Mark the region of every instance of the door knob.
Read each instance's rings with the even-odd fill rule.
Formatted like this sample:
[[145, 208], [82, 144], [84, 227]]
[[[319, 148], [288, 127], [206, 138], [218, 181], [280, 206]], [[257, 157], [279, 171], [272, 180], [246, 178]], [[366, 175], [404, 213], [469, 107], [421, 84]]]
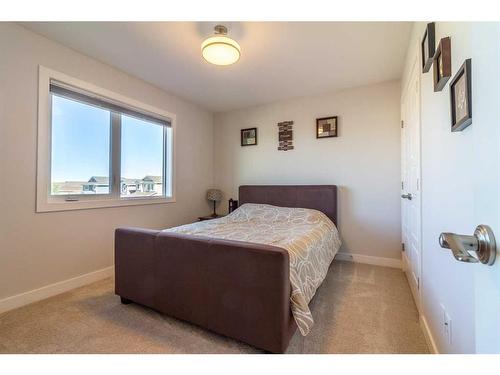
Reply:
[[[480, 262], [484, 264], [491, 265], [494, 263], [496, 255], [496, 244], [494, 235], [490, 227], [486, 225], [479, 225], [472, 236], [445, 232], [440, 234], [439, 241], [441, 247], [451, 250], [456, 260], [469, 263], [475, 263]], [[475, 252], [476, 256], [471, 255], [470, 251]]]
[[412, 194], [410, 193], [406, 193], [408, 194], [403, 194], [402, 193], [401, 198], [405, 199], [412, 200]]

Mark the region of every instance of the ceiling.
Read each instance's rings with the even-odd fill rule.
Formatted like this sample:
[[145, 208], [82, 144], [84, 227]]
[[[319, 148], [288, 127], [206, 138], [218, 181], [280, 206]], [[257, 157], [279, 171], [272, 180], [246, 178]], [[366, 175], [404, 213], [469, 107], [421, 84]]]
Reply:
[[228, 28], [228, 34], [241, 45], [242, 53], [240, 61], [233, 65], [224, 67], [209, 64], [201, 57], [200, 46], [202, 41], [213, 33], [214, 22], [37, 22], [21, 24], [29, 29], [61, 43], [73, 49], [111, 65], [214, 112], [226, 111], [290, 98], [316, 94], [401, 78], [406, 50], [410, 35], [411, 23], [407, 22], [223, 22]]

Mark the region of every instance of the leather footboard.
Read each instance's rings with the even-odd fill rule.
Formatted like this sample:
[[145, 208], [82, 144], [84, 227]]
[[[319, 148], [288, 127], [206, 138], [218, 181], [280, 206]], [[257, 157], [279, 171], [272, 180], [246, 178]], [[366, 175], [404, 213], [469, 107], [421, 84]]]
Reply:
[[119, 228], [115, 234], [115, 264], [116, 294], [164, 313], [271, 352], [284, 352], [296, 327], [290, 312], [290, 301], [289, 259], [287, 250], [276, 247], [264, 245], [132, 228]]

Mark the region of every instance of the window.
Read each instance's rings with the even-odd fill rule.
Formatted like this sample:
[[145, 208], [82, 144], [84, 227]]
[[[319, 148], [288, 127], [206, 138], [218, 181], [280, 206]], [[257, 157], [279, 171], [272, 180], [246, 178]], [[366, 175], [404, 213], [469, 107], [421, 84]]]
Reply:
[[[111, 112], [106, 110], [60, 96], [52, 93], [51, 150], [51, 195], [75, 195], [100, 192], [102, 194], [109, 194], [111, 139]], [[103, 186], [97, 189], [97, 178]]]
[[40, 67], [37, 204], [37, 211], [47, 211], [169, 202], [173, 201], [173, 131], [175, 116], [165, 112], [45, 68]]
[[[121, 127], [121, 172], [122, 196], [155, 196], [164, 194], [163, 177], [163, 149], [165, 132], [162, 125], [127, 116], [122, 116]], [[128, 186], [124, 190], [123, 186]]]

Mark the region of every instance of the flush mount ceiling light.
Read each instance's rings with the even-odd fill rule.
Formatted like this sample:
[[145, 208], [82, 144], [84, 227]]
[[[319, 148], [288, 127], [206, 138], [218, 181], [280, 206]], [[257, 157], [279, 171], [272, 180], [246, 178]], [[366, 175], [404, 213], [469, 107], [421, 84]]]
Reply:
[[227, 27], [218, 24], [215, 28], [215, 35], [206, 39], [201, 46], [202, 54], [205, 60], [216, 65], [231, 65], [239, 60], [241, 53], [241, 48], [237, 42], [227, 36]]

